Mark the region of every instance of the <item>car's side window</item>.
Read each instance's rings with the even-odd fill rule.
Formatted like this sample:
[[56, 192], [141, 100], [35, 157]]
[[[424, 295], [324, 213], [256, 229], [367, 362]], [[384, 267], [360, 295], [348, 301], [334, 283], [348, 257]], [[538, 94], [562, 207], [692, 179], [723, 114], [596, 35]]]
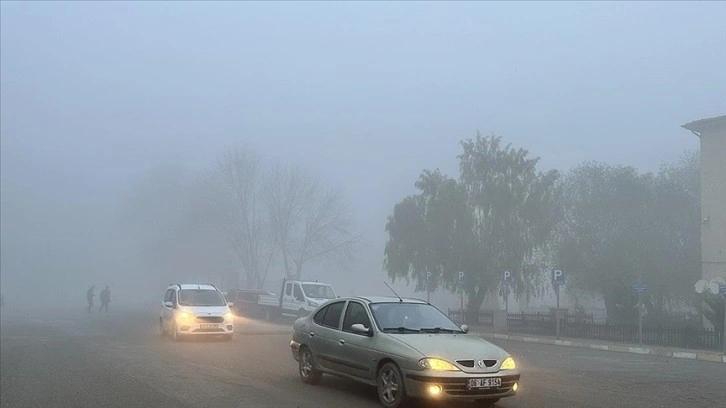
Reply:
[[175, 308], [177, 307], [178, 303], [177, 291], [176, 290], [172, 290], [172, 300], [171, 300]]
[[339, 326], [340, 319], [343, 309], [345, 302], [337, 302], [328, 306], [327, 309], [328, 309], [323, 319], [322, 324], [324, 326], [337, 329]]
[[172, 297], [173, 291], [172, 289], [168, 289], [165, 294], [164, 298], [164, 302], [170, 302], [172, 301]]
[[323, 321], [326, 313], [330, 306], [326, 306], [320, 310], [314, 315], [313, 319], [314, 323], [321, 325], [323, 324]]
[[343, 326], [343, 331], [352, 332], [351, 328], [353, 324], [361, 324], [367, 328], [371, 328], [370, 320], [364, 306], [360, 303], [356, 302], [349, 302], [345, 315]]
[[285, 293], [287, 296], [291, 296], [292, 294], [292, 285], [293, 284], [289, 283], [287, 285], [286, 283], [286, 288]]

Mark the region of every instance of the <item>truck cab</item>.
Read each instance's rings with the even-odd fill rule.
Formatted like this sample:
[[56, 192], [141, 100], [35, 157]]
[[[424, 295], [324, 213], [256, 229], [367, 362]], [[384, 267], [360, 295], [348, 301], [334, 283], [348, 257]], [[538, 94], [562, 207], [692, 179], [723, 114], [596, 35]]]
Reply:
[[306, 315], [312, 312], [321, 304], [329, 300], [337, 298], [337, 297], [331, 286], [325, 283], [305, 281], [284, 281], [281, 293], [281, 308], [283, 314], [301, 317]]

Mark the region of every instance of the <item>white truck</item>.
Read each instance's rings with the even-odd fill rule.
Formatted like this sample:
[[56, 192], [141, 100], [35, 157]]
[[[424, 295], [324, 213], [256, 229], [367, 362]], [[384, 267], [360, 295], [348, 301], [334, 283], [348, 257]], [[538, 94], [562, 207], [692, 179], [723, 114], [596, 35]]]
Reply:
[[338, 298], [330, 285], [326, 283], [306, 281], [283, 280], [281, 290], [279, 295], [270, 295], [260, 294], [257, 299], [258, 304], [264, 312], [264, 316], [268, 320], [280, 315], [292, 317], [299, 317], [307, 315], [313, 311], [321, 304], [329, 300]]

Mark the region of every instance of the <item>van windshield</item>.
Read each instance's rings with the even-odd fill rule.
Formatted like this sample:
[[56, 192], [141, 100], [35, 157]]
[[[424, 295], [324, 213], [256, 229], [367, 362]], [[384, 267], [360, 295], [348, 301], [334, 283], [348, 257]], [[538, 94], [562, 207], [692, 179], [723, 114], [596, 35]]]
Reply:
[[222, 295], [218, 292], [214, 290], [204, 289], [187, 289], [179, 291], [179, 304], [183, 306], [225, 306], [226, 302]]
[[306, 296], [310, 298], [323, 299], [333, 299], [336, 297], [331, 287], [327, 285], [315, 284], [302, 284], [303, 290]]

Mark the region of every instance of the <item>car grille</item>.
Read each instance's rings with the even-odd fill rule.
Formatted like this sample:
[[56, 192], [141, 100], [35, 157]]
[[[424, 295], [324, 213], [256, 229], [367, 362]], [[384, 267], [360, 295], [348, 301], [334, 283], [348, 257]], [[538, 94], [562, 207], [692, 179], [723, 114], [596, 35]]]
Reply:
[[[475, 360], [467, 359], [465, 360], [456, 360], [457, 363], [465, 367], [472, 368], [475, 366]], [[488, 368], [492, 367], [497, 364], [497, 360], [483, 360], [485, 366]]]
[[224, 318], [220, 316], [200, 316], [196, 317], [195, 322], [200, 323], [222, 323], [224, 320]]

